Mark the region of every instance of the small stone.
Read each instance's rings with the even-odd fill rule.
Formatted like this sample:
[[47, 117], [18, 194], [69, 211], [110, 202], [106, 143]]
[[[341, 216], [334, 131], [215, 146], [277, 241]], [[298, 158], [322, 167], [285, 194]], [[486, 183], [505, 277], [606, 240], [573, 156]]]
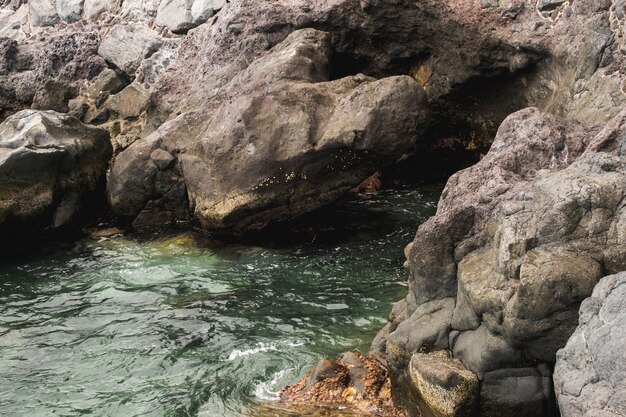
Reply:
[[108, 92], [111, 94], [115, 94], [122, 90], [127, 85], [123, 78], [118, 75], [113, 69], [105, 69], [93, 80], [87, 91], [92, 98], [96, 98], [101, 92]]
[[109, 109], [118, 115], [122, 118], [128, 118], [137, 117], [144, 111], [148, 98], [148, 93], [140, 84], [135, 83], [128, 86], [116, 95], [110, 97], [108, 104]]

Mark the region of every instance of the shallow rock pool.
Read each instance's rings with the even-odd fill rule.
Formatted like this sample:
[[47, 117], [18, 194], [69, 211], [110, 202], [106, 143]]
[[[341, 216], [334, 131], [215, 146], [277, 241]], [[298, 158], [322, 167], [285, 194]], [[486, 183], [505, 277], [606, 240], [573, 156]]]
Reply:
[[406, 295], [403, 247], [412, 240], [418, 224], [434, 213], [440, 187], [386, 190], [371, 199], [350, 198], [308, 218], [295, 233], [248, 243], [227, 243], [195, 232], [176, 230], [89, 239], [48, 247], [28, 256], [0, 262], [0, 415], [49, 416], [215, 416], [270, 415], [274, 412], [260, 409], [255, 405], [275, 399], [282, 386], [296, 382], [321, 356], [333, 357], [349, 349], [367, 350], [374, 335], [384, 324], [392, 303]]

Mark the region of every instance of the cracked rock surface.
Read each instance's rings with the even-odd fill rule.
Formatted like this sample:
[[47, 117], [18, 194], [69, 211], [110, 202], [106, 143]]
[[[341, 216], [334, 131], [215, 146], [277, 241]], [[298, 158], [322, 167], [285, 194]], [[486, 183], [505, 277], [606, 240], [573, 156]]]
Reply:
[[587, 417], [595, 416], [614, 417], [626, 415], [626, 353], [623, 342], [626, 338], [626, 273], [622, 273], [605, 277], [596, 286], [591, 296], [582, 303], [580, 310], [580, 321], [578, 326], [565, 347], [558, 352], [554, 378], [556, 392], [562, 417], [578, 416]]
[[[478, 164], [452, 176], [443, 192], [436, 215], [418, 228], [415, 239], [406, 249], [410, 294], [395, 306], [389, 323], [377, 342], [376, 348], [385, 347], [393, 381], [402, 381], [412, 354], [426, 350], [447, 349], [482, 380], [480, 409], [502, 415], [522, 415], [531, 411], [545, 416], [554, 413], [553, 395], [544, 382], [556, 360], [556, 352], [564, 346], [576, 327], [578, 306], [593, 290], [602, 276], [626, 270], [626, 161], [623, 149], [626, 132], [626, 111], [622, 112], [597, 134], [577, 123], [560, 119], [534, 109], [527, 109], [513, 114], [502, 124], [490, 151]], [[435, 320], [432, 306], [451, 299], [451, 306]], [[501, 396], [504, 384], [512, 395]], [[522, 370], [528, 383], [519, 383]], [[496, 378], [500, 383], [485, 383]]]

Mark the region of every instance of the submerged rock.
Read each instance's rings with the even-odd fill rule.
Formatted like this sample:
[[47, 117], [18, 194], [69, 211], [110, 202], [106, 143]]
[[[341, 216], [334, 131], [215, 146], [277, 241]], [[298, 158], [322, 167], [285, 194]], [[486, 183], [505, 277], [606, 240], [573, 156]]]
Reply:
[[605, 277], [596, 286], [591, 296], [582, 303], [580, 310], [580, 323], [565, 347], [558, 352], [554, 376], [556, 393], [562, 417], [589, 417], [593, 416], [614, 417], [626, 415], [626, 352], [623, 347], [626, 336], [626, 273], [621, 273]]
[[96, 189], [102, 182], [112, 151], [107, 131], [85, 126], [75, 118], [50, 111], [46, 112], [25, 110], [10, 117], [0, 125], [0, 183], [2, 190], [0, 197], [0, 243], [4, 245], [17, 238], [13, 233], [39, 232], [45, 229], [57, 228], [70, 224], [81, 212], [88, 203], [94, 203]]
[[[219, 96], [205, 106], [177, 117], [143, 140], [132, 145], [116, 158], [109, 177], [108, 198], [115, 213], [135, 221], [135, 225], [187, 218], [187, 210], [205, 227], [211, 229], [259, 229], [273, 221], [293, 218], [335, 200], [366, 178], [379, 166], [393, 161], [411, 150], [417, 138], [424, 115], [425, 97], [421, 88], [412, 78], [400, 76], [379, 80], [359, 75], [332, 81], [329, 76], [329, 60], [332, 52], [329, 34], [308, 29], [295, 32], [282, 43], [255, 61], [223, 88]], [[160, 169], [150, 158], [158, 148], [177, 158], [166, 170]]]

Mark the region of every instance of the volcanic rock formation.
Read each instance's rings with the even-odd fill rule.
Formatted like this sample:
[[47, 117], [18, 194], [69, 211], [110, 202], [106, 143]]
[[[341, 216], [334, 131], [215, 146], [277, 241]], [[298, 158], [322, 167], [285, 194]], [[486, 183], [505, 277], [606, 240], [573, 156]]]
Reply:
[[295, 32], [265, 55], [257, 59], [222, 88], [218, 97], [192, 112], [186, 113], [166, 123], [156, 132], [126, 149], [115, 159], [109, 179], [108, 198], [115, 213], [132, 218], [137, 225], [186, 219], [187, 213], [176, 211], [189, 201], [189, 209], [204, 227], [215, 229], [226, 228], [242, 229], [261, 228], [272, 221], [292, 218], [328, 203], [357, 185], [380, 165], [392, 162], [411, 151], [424, 117], [425, 96], [420, 86], [411, 77], [401, 76], [378, 80], [360, 75], [329, 81], [330, 38], [327, 33], [309, 29]]
[[578, 123], [564, 120], [532, 108], [512, 114], [501, 126], [489, 153], [476, 165], [456, 174], [448, 181], [435, 216], [419, 227], [415, 239], [406, 249], [409, 284], [409, 295], [394, 307], [389, 323], [376, 341], [375, 350], [385, 349], [390, 372], [399, 392], [409, 384], [409, 362], [414, 355], [424, 351], [448, 350], [481, 379], [481, 411], [487, 415], [549, 414], [554, 413], [549, 378], [559, 348], [564, 346], [576, 327], [578, 307], [603, 276], [626, 269], [626, 160], [622, 151], [626, 134], [626, 111], [621, 113], [596, 135]]

